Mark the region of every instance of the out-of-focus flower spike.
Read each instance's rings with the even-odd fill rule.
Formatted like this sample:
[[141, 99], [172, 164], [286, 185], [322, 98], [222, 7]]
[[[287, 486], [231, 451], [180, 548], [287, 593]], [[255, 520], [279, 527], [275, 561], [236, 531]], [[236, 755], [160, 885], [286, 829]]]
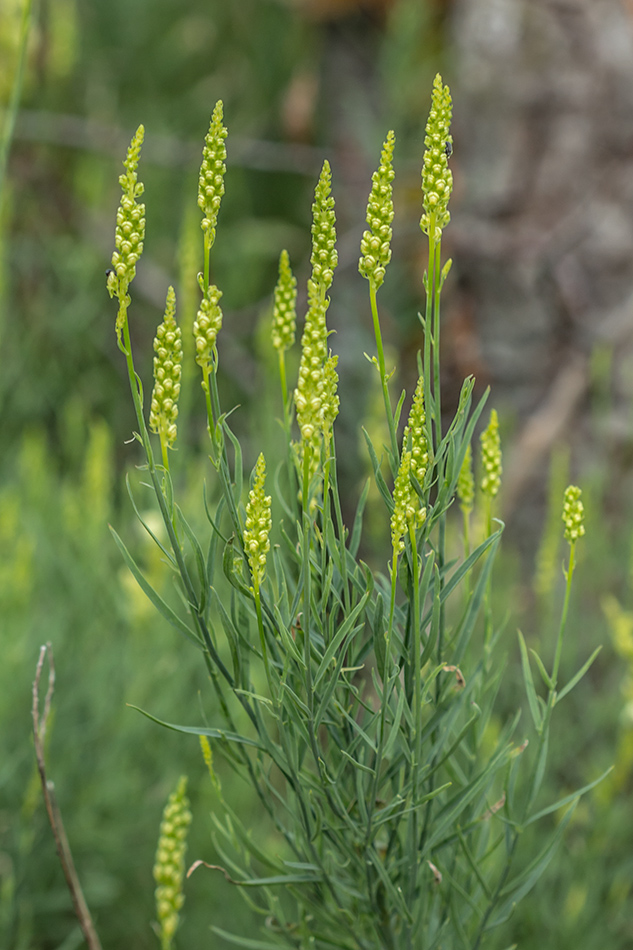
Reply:
[[175, 791], [171, 793], [163, 813], [153, 873], [157, 885], [155, 893], [157, 914], [160, 931], [161, 946], [162, 950], [170, 950], [179, 921], [179, 912], [184, 902], [183, 885], [187, 831], [192, 819], [186, 792], [187, 779], [183, 776], [179, 781]]
[[502, 456], [499, 432], [498, 414], [494, 408], [491, 412], [489, 426], [481, 433], [482, 467], [481, 491], [492, 499], [498, 494], [501, 481], [502, 467]]
[[571, 484], [565, 489], [562, 518], [564, 525], [564, 536], [567, 541], [572, 544], [585, 534], [584, 517], [584, 507], [580, 497], [582, 493], [580, 488]]
[[472, 450], [469, 442], [460, 470], [457, 483], [457, 494], [462, 511], [467, 514], [472, 511], [474, 504], [475, 487], [472, 460]]
[[282, 249], [279, 264], [279, 277], [274, 294], [273, 324], [271, 333], [273, 346], [281, 352], [291, 348], [295, 342], [296, 320], [296, 299], [297, 295], [296, 286], [297, 282], [290, 267], [288, 252]]

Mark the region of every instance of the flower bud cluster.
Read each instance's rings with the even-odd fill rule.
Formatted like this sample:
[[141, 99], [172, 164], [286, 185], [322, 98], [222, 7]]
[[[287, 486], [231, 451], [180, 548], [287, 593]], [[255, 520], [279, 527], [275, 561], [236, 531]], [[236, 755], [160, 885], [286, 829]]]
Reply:
[[312, 206], [313, 220], [311, 229], [312, 237], [312, 252], [311, 256], [312, 274], [312, 280], [319, 286], [322, 296], [332, 283], [333, 274], [338, 262], [338, 256], [335, 246], [336, 241], [334, 199], [331, 195], [331, 172], [329, 164], [325, 159], [315, 191], [314, 201]]
[[394, 215], [392, 195], [392, 182], [394, 178], [394, 171], [392, 166], [395, 137], [394, 131], [389, 131], [382, 150], [380, 167], [372, 174], [372, 187], [368, 202], [366, 220], [371, 229], [364, 232], [361, 242], [362, 255], [359, 261], [359, 270], [362, 276], [373, 282], [375, 288], [380, 287], [384, 279], [386, 268], [391, 258], [392, 223]]
[[274, 294], [273, 324], [271, 333], [273, 346], [281, 352], [291, 348], [295, 342], [296, 320], [296, 299], [297, 295], [296, 286], [297, 282], [291, 271], [287, 250], [282, 250], [279, 263], [279, 277]]
[[324, 365], [327, 358], [327, 338], [326, 313], [329, 303], [329, 299], [322, 299], [314, 282], [309, 280], [309, 306], [301, 342], [302, 349], [297, 386], [294, 395], [297, 417], [303, 442], [311, 443], [318, 451], [320, 444], [323, 423], [323, 415], [325, 388]]
[[255, 589], [258, 589], [264, 577], [267, 554], [270, 548], [269, 536], [272, 524], [271, 515], [271, 497], [265, 495], [264, 489], [266, 473], [264, 455], [260, 453], [256, 465], [253, 486], [249, 493], [246, 509], [245, 529], [243, 535], [244, 546], [251, 570]]
[[421, 375], [417, 383], [412, 404], [404, 434], [403, 447], [411, 447], [411, 474], [414, 475], [421, 487], [423, 486], [429, 462], [428, 445], [426, 433], [426, 418], [424, 402], [424, 381]]
[[203, 368], [209, 364], [220, 328], [221, 330], [223, 313], [218, 303], [223, 293], [214, 285], [210, 285], [207, 290], [202, 300], [193, 325], [193, 333], [195, 338], [196, 362]]
[[226, 152], [225, 141], [229, 131], [222, 125], [223, 115], [223, 104], [220, 99], [216, 104], [212, 116], [203, 151], [203, 157], [199, 175], [198, 204], [204, 215], [201, 225], [203, 231], [209, 235], [210, 244], [213, 244], [221, 200], [225, 190], [224, 183]]
[[399, 554], [404, 548], [404, 537], [410, 526], [417, 528], [421, 527], [426, 519], [426, 508], [420, 506], [420, 500], [411, 483], [410, 476], [412, 472], [412, 451], [403, 449], [393, 491], [394, 509], [391, 519], [391, 536], [394, 555]]
[[[425, 145], [422, 173], [422, 183], [424, 212], [420, 221], [421, 230], [435, 241], [440, 240], [442, 231], [450, 221], [450, 214], [447, 209], [453, 183], [452, 173], [448, 167], [448, 157], [452, 152], [452, 137], [449, 132], [452, 113], [452, 102], [449, 87], [443, 85], [441, 77], [438, 73], [433, 83], [432, 103], [426, 128]], [[430, 233], [432, 226], [434, 231]]]
[[156, 354], [154, 358], [154, 386], [151, 401], [149, 424], [152, 431], [160, 435], [170, 448], [175, 441], [177, 433], [176, 421], [178, 414], [177, 403], [181, 387], [182, 333], [175, 320], [176, 299], [174, 289], [170, 286], [168, 290], [164, 318], [157, 331], [153, 346]]
[[120, 176], [119, 180], [123, 193], [116, 217], [115, 242], [115, 250], [112, 256], [112, 265], [115, 277], [109, 272], [107, 286], [111, 296], [124, 297], [127, 292], [127, 287], [135, 277], [136, 265], [142, 253], [145, 231], [145, 205], [136, 201], [142, 195], [144, 188], [143, 184], [137, 181], [137, 170], [144, 133], [144, 128], [141, 124], [133, 137], [124, 162], [126, 174]]
[[171, 793], [163, 813], [153, 873], [157, 885], [155, 893], [158, 921], [160, 926], [161, 942], [164, 949], [170, 947], [173, 936], [178, 926], [180, 910], [184, 902], [182, 890], [187, 831], [192, 819], [186, 792], [187, 779], [183, 776], [179, 781], [175, 791]]
[[321, 423], [324, 436], [328, 439], [335, 420], [339, 413], [340, 401], [338, 394], [338, 374], [336, 370], [338, 362], [338, 356], [330, 354], [323, 367], [323, 394], [321, 410]]
[[472, 452], [470, 443], [469, 442], [460, 470], [457, 483], [457, 495], [460, 502], [460, 506], [463, 512], [467, 513], [471, 512], [474, 506], [474, 498], [475, 488], [472, 461]]
[[581, 537], [585, 535], [584, 516], [584, 507], [580, 497], [582, 492], [580, 488], [576, 486], [570, 485], [565, 489], [562, 519], [565, 526], [564, 535], [565, 539], [571, 544]]
[[481, 433], [482, 466], [483, 472], [481, 482], [481, 491], [492, 499], [498, 494], [501, 481], [502, 465], [502, 456], [500, 443], [499, 428], [497, 412], [493, 408], [491, 412], [489, 426]]

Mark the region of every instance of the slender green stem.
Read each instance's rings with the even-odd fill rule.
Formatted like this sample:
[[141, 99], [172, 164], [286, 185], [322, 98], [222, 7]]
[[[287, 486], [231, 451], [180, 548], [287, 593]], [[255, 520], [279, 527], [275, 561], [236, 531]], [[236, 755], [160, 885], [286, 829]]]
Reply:
[[551, 677], [555, 688], [557, 683], [563, 644], [563, 639], [566, 626], [570, 597], [572, 580], [575, 564], [575, 542], [571, 542], [570, 547], [569, 563], [566, 573], [566, 587], [562, 613], [557, 638], [554, 661]]
[[374, 282], [370, 279], [370, 302], [377, 350], [378, 366], [385, 409], [390, 434], [392, 461], [392, 472], [397, 471], [399, 456], [395, 423], [388, 388], [388, 378], [386, 370], [384, 351], [377, 305], [377, 292]]

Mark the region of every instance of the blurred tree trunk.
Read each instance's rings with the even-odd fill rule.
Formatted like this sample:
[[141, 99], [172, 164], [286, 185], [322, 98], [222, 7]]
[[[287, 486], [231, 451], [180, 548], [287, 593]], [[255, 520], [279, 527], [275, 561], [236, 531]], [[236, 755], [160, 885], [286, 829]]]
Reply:
[[[455, 65], [449, 71], [455, 105], [455, 161], [456, 192], [450, 233], [460, 286], [452, 311], [452, 355], [460, 375], [479, 369], [492, 385], [494, 403], [511, 403], [524, 424], [506, 480], [506, 502], [512, 506], [553, 443], [567, 432], [590, 385], [590, 358], [598, 345], [613, 347], [619, 362], [630, 360], [633, 331], [633, 2], [620, 0], [454, 0], [451, 18]], [[623, 376], [612, 398], [631, 404], [631, 382]]]

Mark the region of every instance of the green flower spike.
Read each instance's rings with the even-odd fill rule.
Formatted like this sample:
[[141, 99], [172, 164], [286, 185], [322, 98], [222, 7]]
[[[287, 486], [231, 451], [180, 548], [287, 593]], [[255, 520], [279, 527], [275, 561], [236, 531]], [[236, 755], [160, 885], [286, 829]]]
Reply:
[[129, 285], [135, 277], [137, 263], [142, 253], [145, 231], [145, 205], [136, 201], [144, 191], [143, 183], [137, 181], [137, 169], [144, 136], [144, 127], [140, 125], [131, 142], [124, 164], [127, 173], [120, 176], [119, 180], [123, 193], [117, 213], [115, 235], [115, 250], [112, 256], [112, 267], [107, 276], [107, 288], [111, 297], [116, 296], [119, 300], [120, 306], [116, 327], [119, 340], [130, 300], [127, 293]]
[[404, 537], [410, 525], [416, 528], [421, 527], [426, 519], [426, 508], [421, 508], [419, 499], [411, 483], [410, 477], [412, 470], [412, 450], [403, 450], [393, 492], [394, 508], [391, 520], [391, 535], [394, 557], [404, 549]]
[[160, 436], [162, 443], [171, 448], [176, 439], [177, 431], [176, 421], [178, 413], [177, 403], [181, 388], [182, 334], [175, 320], [176, 299], [174, 289], [170, 286], [168, 290], [164, 320], [158, 327], [153, 346], [156, 354], [154, 358], [154, 387], [152, 395], [149, 423], [151, 430]]
[[443, 85], [441, 77], [438, 73], [433, 83], [432, 103], [426, 128], [425, 145], [422, 174], [422, 183], [424, 212], [420, 221], [421, 230], [435, 241], [441, 240], [441, 233], [450, 221], [450, 215], [447, 208], [453, 185], [452, 173], [448, 167], [448, 157], [452, 152], [452, 137], [449, 132], [452, 113], [452, 102], [449, 87]]
[[497, 411], [493, 409], [490, 415], [490, 421], [488, 426], [481, 435], [482, 463], [483, 473], [481, 483], [481, 491], [492, 499], [498, 494], [501, 481], [502, 465], [502, 456], [500, 442]]
[[581, 537], [585, 535], [584, 518], [584, 507], [580, 497], [582, 492], [580, 488], [576, 486], [570, 485], [565, 489], [562, 519], [565, 526], [564, 535], [565, 539], [572, 545]]
[[466, 514], [470, 513], [474, 506], [474, 496], [475, 488], [472, 461], [472, 451], [469, 443], [464, 457], [458, 478], [457, 485], [457, 494], [460, 504], [461, 510]]
[[301, 341], [302, 350], [297, 385], [294, 395], [297, 417], [303, 442], [311, 443], [318, 453], [320, 443], [324, 386], [323, 371], [325, 361], [327, 357], [327, 338], [326, 313], [329, 301], [312, 295]]
[[222, 125], [223, 115], [223, 104], [221, 100], [216, 103], [212, 116], [203, 151], [203, 157], [199, 175], [198, 204], [204, 215], [201, 225], [202, 229], [205, 234], [205, 243], [209, 248], [214, 244], [217, 223], [217, 219], [222, 197], [225, 190], [224, 183], [226, 152], [225, 141], [229, 131]]
[[296, 299], [297, 295], [296, 286], [297, 282], [291, 271], [287, 250], [282, 250], [279, 263], [279, 277], [274, 294], [273, 324], [271, 333], [273, 346], [279, 351], [284, 351], [291, 348], [295, 342], [296, 320]]
[[256, 465], [253, 486], [249, 493], [246, 509], [246, 518], [243, 536], [244, 546], [249, 563], [253, 579], [253, 589], [258, 591], [264, 577], [266, 562], [266, 555], [270, 548], [269, 534], [272, 526], [271, 515], [271, 497], [265, 495], [264, 489], [266, 473], [264, 456], [260, 453]]
[[312, 235], [312, 252], [311, 256], [312, 272], [312, 282], [320, 288], [320, 296], [324, 297], [325, 293], [332, 283], [334, 271], [338, 262], [338, 256], [335, 246], [336, 241], [334, 199], [331, 195], [331, 171], [327, 159], [323, 164], [322, 170], [315, 191], [314, 202], [312, 206], [313, 220], [311, 231]]
[[392, 182], [394, 178], [394, 171], [392, 165], [395, 137], [394, 131], [389, 131], [382, 150], [380, 167], [372, 174], [372, 187], [368, 202], [366, 220], [371, 229], [364, 232], [361, 242], [362, 255], [359, 261], [359, 270], [362, 276], [373, 282], [376, 289], [380, 287], [384, 279], [386, 268], [391, 258], [392, 223], [394, 215], [392, 195]]
[[179, 921], [179, 912], [184, 902], [184, 896], [182, 892], [187, 831], [192, 818], [186, 793], [187, 778], [183, 776], [179, 781], [175, 791], [171, 793], [164, 811], [160, 828], [160, 834], [153, 873], [157, 885], [155, 895], [162, 950], [170, 950]]
[[410, 442], [411, 456], [411, 474], [414, 475], [421, 487], [423, 486], [429, 462], [428, 445], [426, 434], [426, 416], [424, 402], [424, 380], [420, 375], [416, 388], [403, 439], [403, 446], [408, 447]]
[[211, 285], [203, 297], [193, 325], [193, 331], [195, 339], [196, 355], [196, 361], [203, 369], [209, 366], [215, 346], [218, 333], [221, 328], [223, 315], [219, 303], [222, 293], [215, 285]]
[[338, 395], [338, 375], [336, 369], [338, 362], [338, 357], [330, 353], [323, 368], [323, 394], [321, 412], [321, 427], [327, 444], [329, 441], [330, 434], [335, 420], [339, 412], [340, 403], [340, 399]]

